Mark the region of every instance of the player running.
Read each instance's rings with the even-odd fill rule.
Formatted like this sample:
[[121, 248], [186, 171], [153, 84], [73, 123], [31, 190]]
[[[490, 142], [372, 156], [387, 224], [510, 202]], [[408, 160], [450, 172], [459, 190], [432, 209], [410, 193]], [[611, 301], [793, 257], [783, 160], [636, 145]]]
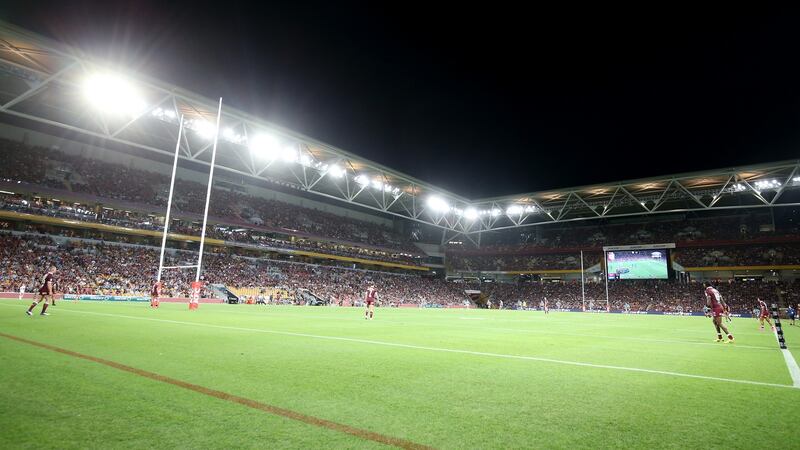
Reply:
[[39, 290], [36, 298], [26, 312], [27, 316], [33, 316], [32, 310], [36, 307], [40, 300], [45, 300], [40, 315], [44, 316], [49, 315], [46, 311], [50, 302], [54, 298], [56, 281], [55, 276], [57, 270], [55, 266], [51, 266], [49, 270], [42, 280], [42, 285]]
[[764, 331], [764, 320], [769, 324], [772, 331], [775, 331], [775, 327], [771, 321], [769, 317], [769, 310], [767, 305], [764, 301], [757, 297], [758, 302], [758, 306], [760, 310], [759, 317], [760, 331]]
[[717, 337], [716, 342], [723, 342], [723, 336], [722, 331], [727, 335], [728, 343], [734, 343], [734, 338], [722, 322], [722, 318], [726, 311], [727, 307], [718, 290], [705, 281], [704, 285], [705, 289], [706, 304], [709, 308], [711, 317], [717, 332]]
[[374, 315], [374, 306], [377, 296], [377, 292], [374, 286], [370, 285], [367, 289], [365, 299], [366, 304], [365, 313], [365, 320], [372, 320]]
[[789, 305], [787, 309], [787, 314], [790, 320], [790, 325], [795, 325], [796, 310], [791, 306], [793, 305]]

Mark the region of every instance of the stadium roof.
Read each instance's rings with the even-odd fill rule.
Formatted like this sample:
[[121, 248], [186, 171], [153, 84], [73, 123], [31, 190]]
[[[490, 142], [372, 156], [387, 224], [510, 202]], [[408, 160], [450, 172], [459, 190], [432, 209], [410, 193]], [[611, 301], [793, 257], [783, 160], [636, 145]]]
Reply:
[[[351, 153], [268, 122], [223, 104], [216, 168], [274, 183], [395, 216], [443, 228], [443, 241], [463, 236], [474, 241], [484, 231], [568, 221], [703, 210], [800, 205], [800, 160], [633, 180], [475, 200], [468, 199]], [[209, 166], [218, 101], [136, 74], [122, 73], [82, 55], [80, 51], [0, 21], [0, 113], [98, 139], [168, 155], [174, 154], [181, 116], [186, 131], [180, 142], [181, 158]], [[573, 163], [565, 161], [565, 171]]]

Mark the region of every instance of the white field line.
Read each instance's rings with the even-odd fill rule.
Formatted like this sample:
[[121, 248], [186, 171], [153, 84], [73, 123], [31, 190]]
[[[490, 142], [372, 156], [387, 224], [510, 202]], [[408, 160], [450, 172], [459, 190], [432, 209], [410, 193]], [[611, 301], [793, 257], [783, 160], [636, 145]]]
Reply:
[[[681, 339], [662, 339], [642, 337], [620, 336], [601, 335], [582, 332], [583, 331], [567, 332], [551, 330], [544, 330], [521, 328], [510, 328], [499, 326], [491, 326], [481, 325], [480, 330], [486, 330], [505, 331], [524, 334], [555, 335], [590, 338], [667, 344], [721, 347], [720, 343], [710, 342], [703, 342]], [[226, 314], [244, 315], [252, 317], [259, 316], [267, 318], [276, 316], [285, 317], [298, 317], [294, 315], [267, 309], [264, 313], [260, 310], [250, 312], [226, 310]], [[307, 314], [302, 314], [303, 319], [336, 320], [342, 320], [354, 322], [363, 322], [363, 316], [348, 318]], [[438, 321], [430, 324], [434, 328], [447, 327], [475, 330], [474, 326], [458, 323], [449, 322], [443, 323]], [[736, 343], [736, 348], [774, 351], [774, 346], [745, 345]], [[381, 324], [391, 324], [399, 326], [408, 326], [408, 322], [380, 319]], [[465, 320], [482, 320], [485, 318], [475, 318], [459, 317]], [[97, 304], [113, 305], [113, 303], [98, 302]], [[699, 330], [684, 330], [695, 334]], [[655, 332], [660, 330], [655, 328], [648, 331]], [[0, 306], [12, 306], [7, 304], [0, 303]], [[514, 321], [519, 324], [524, 324], [524, 322]], [[753, 333], [757, 336], [762, 333]], [[583, 328], [582, 325], [575, 328]]]
[[[639, 337], [599, 335], [581, 332], [565, 332], [549, 330], [543, 330], [520, 328], [508, 328], [500, 326], [487, 326], [482, 324], [479, 329], [484, 330], [507, 331], [521, 333], [573, 336], [603, 339], [624, 340], [671, 344], [678, 344], [720, 347], [720, 343], [694, 341], [678, 339], [662, 339]], [[226, 311], [226, 314], [233, 314], [268, 317], [276, 316], [285, 317], [297, 317], [296, 315], [277, 312], [273, 310], [262, 314], [261, 311], [248, 312], [238, 311]], [[464, 329], [475, 330], [476, 326], [458, 323], [437, 321], [429, 324], [433, 327], [451, 327]], [[355, 322], [363, 322], [363, 317], [344, 318], [331, 316], [324, 316], [303, 314], [302, 317], [324, 320], [343, 320]], [[759, 346], [736, 344], [737, 348], [765, 350], [774, 351], [774, 346]], [[400, 326], [408, 326], [408, 322], [380, 319], [381, 324], [388, 323]], [[486, 318], [457, 317], [463, 320], [486, 320]], [[526, 322], [514, 321], [523, 326]], [[687, 330], [696, 334], [698, 330]], [[649, 331], [656, 332], [657, 328]], [[582, 328], [580, 325], [575, 328]]]
[[[780, 349], [783, 355], [793, 383], [793, 387], [800, 388], [800, 368], [794, 357], [791, 352], [787, 349]], [[777, 331], [773, 331], [777, 342], [779, 342]]]
[[533, 361], [564, 365], [643, 373], [685, 378], [769, 387], [800, 389], [800, 387], [791, 385], [699, 375], [639, 368], [588, 363], [582, 362], [530, 356], [514, 355], [424, 346], [364, 339], [319, 335], [282, 331], [238, 327], [172, 320], [141, 317], [116, 314], [84, 311], [72, 311], [65, 309], [61, 311], [82, 315], [92, 315], [123, 318], [137, 320], [221, 329], [237, 331], [253, 332], [325, 340], [340, 341], [409, 349], [448, 353], [490, 357], [508, 359]]

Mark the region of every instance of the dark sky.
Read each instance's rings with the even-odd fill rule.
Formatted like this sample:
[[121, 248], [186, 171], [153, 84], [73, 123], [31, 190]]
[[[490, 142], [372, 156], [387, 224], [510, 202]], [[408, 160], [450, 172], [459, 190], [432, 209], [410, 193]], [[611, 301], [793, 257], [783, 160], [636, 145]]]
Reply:
[[78, 46], [90, 54], [211, 97], [224, 96], [226, 103], [466, 196], [474, 198], [800, 157], [800, 16], [793, 11], [765, 10], [732, 11], [599, 9], [539, 10], [489, 10], [487, 6], [439, 8], [405, 2], [393, 6], [339, 5], [321, 6], [299, 1], [292, 7], [226, 2], [128, 2], [42, 1], [5, 1], [0, 7], [2, 19]]

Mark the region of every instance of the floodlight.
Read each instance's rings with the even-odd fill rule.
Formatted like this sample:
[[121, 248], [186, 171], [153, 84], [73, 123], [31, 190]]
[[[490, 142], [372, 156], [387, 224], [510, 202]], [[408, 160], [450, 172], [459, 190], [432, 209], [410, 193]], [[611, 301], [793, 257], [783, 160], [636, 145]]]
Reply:
[[328, 173], [332, 176], [336, 178], [340, 178], [344, 176], [345, 174], [345, 170], [339, 166], [337, 165], [333, 165], [328, 169]]
[[205, 139], [213, 139], [216, 129], [215, 125], [203, 119], [196, 119], [191, 121], [191, 125], [190, 128], [196, 132], [200, 136]]
[[146, 106], [145, 102], [137, 89], [128, 81], [121, 77], [109, 74], [97, 73], [89, 76], [84, 82], [83, 87], [84, 95], [91, 106], [104, 113], [135, 116], [143, 112]]
[[427, 202], [428, 207], [435, 212], [445, 213], [445, 212], [449, 211], [451, 207], [449, 206], [445, 200], [440, 197], [436, 196], [428, 197]]
[[523, 206], [515, 204], [507, 207], [506, 212], [506, 214], [510, 216], [513, 215], [518, 215], [522, 214], [523, 210]]
[[465, 210], [463, 214], [466, 219], [469, 220], [474, 220], [479, 217], [478, 216], [478, 212], [475, 208], [471, 207], [470, 207]]
[[266, 134], [259, 134], [249, 140], [249, 150], [255, 155], [270, 161], [276, 159], [280, 152], [280, 143], [277, 138], [272, 135]]
[[368, 186], [370, 183], [369, 178], [365, 175], [362, 174], [357, 176], [354, 179], [354, 181], [363, 187], [364, 186]]
[[309, 155], [305, 154], [304, 154], [300, 156], [300, 163], [304, 166], [309, 166], [311, 165], [313, 161], [311, 157]]
[[223, 137], [227, 140], [231, 142], [236, 143], [238, 144], [242, 142], [243, 138], [240, 134], [236, 133], [234, 129], [230, 127], [226, 127], [224, 131], [223, 132]]

